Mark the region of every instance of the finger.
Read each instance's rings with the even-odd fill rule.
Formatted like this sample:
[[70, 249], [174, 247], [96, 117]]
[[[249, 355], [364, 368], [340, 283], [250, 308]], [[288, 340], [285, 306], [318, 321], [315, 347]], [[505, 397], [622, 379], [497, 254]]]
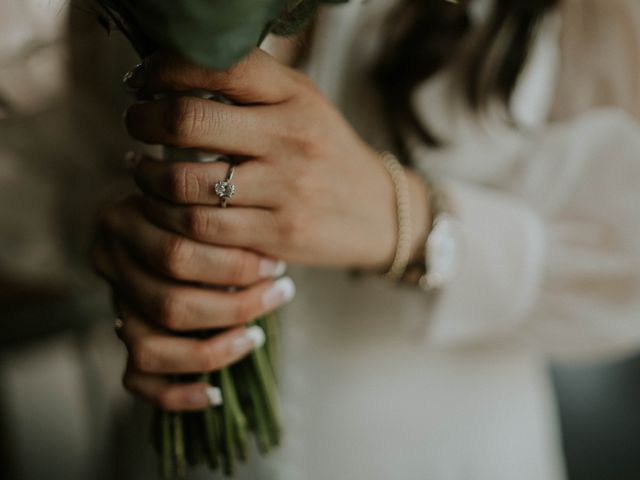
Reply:
[[275, 133], [270, 130], [273, 126], [273, 115], [266, 116], [263, 107], [239, 107], [190, 96], [179, 96], [134, 103], [125, 113], [125, 121], [128, 132], [139, 141], [150, 144], [160, 144], [183, 148], [194, 148], [224, 154], [257, 157], [264, 156], [270, 149], [272, 138], [276, 138]]
[[106, 251], [102, 243], [97, 243], [93, 245], [91, 253], [91, 258], [92, 270], [102, 278], [109, 281], [116, 273], [114, 272]]
[[257, 250], [266, 255], [278, 245], [281, 233], [273, 212], [267, 210], [243, 208], [222, 208], [203, 206], [176, 206], [150, 198], [145, 198], [144, 213], [152, 221], [159, 226], [168, 230], [196, 241], [209, 244], [252, 249]]
[[135, 316], [127, 316], [122, 331], [122, 338], [127, 346], [131, 365], [138, 371], [143, 373], [182, 374], [189, 373], [210, 372], [215, 371], [235, 363], [244, 357], [253, 350], [262, 346], [265, 341], [265, 335], [262, 329], [256, 325], [246, 328], [237, 328], [223, 332], [205, 339], [188, 338], [171, 335], [148, 325]]
[[142, 68], [135, 70], [127, 83], [130, 88], [139, 89], [140, 95], [149, 96], [159, 92], [176, 91], [192, 91], [196, 89], [220, 93], [237, 102], [246, 104], [263, 103], [280, 103], [292, 97], [299, 90], [301, 74], [290, 68], [283, 65], [270, 55], [259, 49], [255, 49], [232, 67], [225, 70], [214, 70], [200, 66], [178, 55], [166, 52], [159, 52], [149, 57]]
[[111, 282], [117, 278], [117, 272], [114, 265], [108, 248], [104, 240], [105, 239], [100, 239], [92, 246], [91, 256], [92, 268], [101, 278], [108, 282]]
[[[173, 203], [195, 205], [220, 205], [221, 200], [215, 191], [215, 184], [226, 179], [230, 166], [224, 162], [166, 162], [155, 160], [149, 157], [142, 157], [134, 173], [136, 182], [143, 191]], [[279, 177], [268, 163], [260, 161], [247, 161], [236, 166], [232, 182], [236, 187], [236, 192], [231, 201], [234, 206], [245, 206], [263, 208], [276, 206], [280, 197]]]
[[295, 286], [290, 278], [284, 277], [276, 281], [264, 281], [246, 289], [236, 291], [218, 290], [174, 283], [151, 274], [129, 255], [120, 243], [115, 243], [111, 248], [117, 277], [112, 282], [121, 295], [125, 295], [125, 300], [151, 322], [163, 328], [178, 331], [188, 331], [244, 325], [292, 300], [295, 293]]
[[202, 382], [194, 383], [171, 383], [164, 376], [145, 374], [128, 369], [123, 378], [123, 383], [126, 389], [136, 395], [141, 397], [167, 411], [183, 411], [200, 410], [212, 406], [218, 406], [222, 404], [222, 395], [219, 388]]
[[131, 251], [151, 269], [172, 279], [188, 282], [198, 282], [210, 285], [231, 286], [248, 286], [268, 278], [278, 277], [285, 272], [285, 263], [262, 256], [252, 251], [238, 248], [226, 248], [197, 242], [158, 227], [149, 221], [137, 208], [140, 198], [134, 197], [117, 210], [106, 215], [106, 221], [110, 231], [124, 242]]

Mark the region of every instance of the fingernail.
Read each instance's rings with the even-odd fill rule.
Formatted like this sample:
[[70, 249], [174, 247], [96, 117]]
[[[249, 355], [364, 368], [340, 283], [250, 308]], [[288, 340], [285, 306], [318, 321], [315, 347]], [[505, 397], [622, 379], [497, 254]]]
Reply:
[[267, 310], [271, 310], [291, 301], [294, 298], [296, 289], [293, 280], [289, 277], [282, 277], [275, 282], [263, 295], [263, 305]]
[[248, 328], [241, 334], [233, 340], [232, 347], [235, 354], [243, 354], [254, 349], [259, 348], [264, 345], [266, 337], [264, 332], [261, 327], [255, 325]]
[[122, 81], [128, 90], [132, 91], [136, 91], [140, 89], [145, 85], [147, 80], [146, 75], [145, 69], [143, 64], [138, 64], [124, 75]]
[[134, 171], [137, 166], [140, 163], [142, 156], [133, 151], [130, 151], [125, 154], [124, 161], [126, 170], [130, 173], [130, 172]]
[[285, 273], [286, 269], [286, 264], [285, 262], [272, 259], [268, 258], [260, 259], [259, 268], [259, 274], [260, 278], [270, 278], [279, 277]]
[[220, 406], [223, 402], [221, 390], [217, 387], [210, 386], [200, 391], [190, 393], [186, 398], [186, 401], [191, 405], [196, 407], [200, 407], [205, 405], [216, 406]]
[[222, 394], [221, 389], [217, 387], [210, 386], [206, 388], [206, 395], [210, 406], [220, 406], [223, 402]]

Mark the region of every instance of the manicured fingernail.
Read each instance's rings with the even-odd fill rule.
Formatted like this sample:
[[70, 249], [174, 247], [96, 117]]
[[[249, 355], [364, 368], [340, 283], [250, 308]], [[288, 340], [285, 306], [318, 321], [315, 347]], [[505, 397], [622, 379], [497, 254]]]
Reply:
[[260, 260], [259, 267], [259, 274], [260, 278], [269, 278], [278, 277], [284, 274], [286, 270], [286, 266], [285, 262], [267, 258], [265, 258]]
[[206, 388], [206, 395], [210, 406], [220, 406], [223, 402], [222, 394], [221, 389], [217, 387], [210, 386]]
[[146, 73], [143, 64], [138, 64], [124, 75], [122, 81], [129, 90], [134, 91], [141, 89], [146, 83]]
[[267, 310], [271, 310], [291, 301], [295, 295], [295, 285], [292, 279], [288, 277], [282, 277], [275, 282], [263, 295], [263, 305]]
[[263, 346], [265, 342], [266, 338], [264, 331], [261, 327], [255, 325], [250, 327], [246, 330], [245, 334], [247, 338], [251, 339], [254, 348], [259, 348]]
[[195, 392], [191, 392], [186, 398], [186, 401], [191, 405], [195, 407], [204, 407], [205, 405], [216, 406], [220, 406], [223, 402], [221, 390], [217, 387], [209, 386], [203, 390], [199, 390]]
[[241, 334], [233, 340], [232, 345], [234, 353], [239, 354], [243, 354], [254, 349], [259, 348], [265, 343], [265, 334], [262, 328], [256, 325], [248, 328]]
[[142, 156], [133, 151], [130, 151], [125, 154], [124, 161], [126, 170], [130, 173], [130, 172], [134, 171], [137, 166], [140, 163]]

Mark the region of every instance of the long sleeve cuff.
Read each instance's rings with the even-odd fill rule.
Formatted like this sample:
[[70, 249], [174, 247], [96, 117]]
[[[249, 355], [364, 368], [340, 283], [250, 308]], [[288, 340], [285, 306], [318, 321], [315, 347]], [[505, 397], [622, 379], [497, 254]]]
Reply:
[[543, 273], [546, 245], [544, 226], [538, 214], [516, 198], [498, 193], [488, 189], [457, 182], [447, 182], [445, 186], [456, 214], [461, 224], [460, 266], [457, 276], [442, 291], [432, 319], [431, 340], [436, 344], [451, 344], [471, 342], [505, 334], [518, 326], [535, 302]]

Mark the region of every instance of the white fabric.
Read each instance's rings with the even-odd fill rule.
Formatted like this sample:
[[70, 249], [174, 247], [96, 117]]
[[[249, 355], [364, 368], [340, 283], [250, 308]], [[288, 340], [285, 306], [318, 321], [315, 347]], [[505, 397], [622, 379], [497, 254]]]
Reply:
[[[415, 101], [425, 122], [451, 141], [450, 146], [436, 151], [414, 146], [420, 168], [441, 179], [452, 196], [466, 233], [463, 271], [435, 304], [419, 291], [396, 289], [377, 279], [353, 280], [342, 272], [293, 270], [300, 294], [283, 318], [282, 388], [288, 432], [282, 450], [244, 470], [249, 478], [362, 480], [554, 480], [563, 478], [554, 408], [543, 363], [548, 354], [587, 357], [636, 349], [640, 335], [640, 219], [635, 209], [639, 199], [640, 130], [636, 121], [621, 110], [601, 107], [549, 124], [559, 60], [558, 37], [562, 26], [555, 15], [545, 23], [533, 57], [514, 98], [514, 110], [524, 129], [514, 130], [502, 124], [497, 114], [481, 122], [459, 106], [450, 90], [446, 72], [417, 92]], [[11, 67], [0, 86], [15, 89], [6, 96], [27, 116], [0, 123], [1, 176], [2, 270], [23, 281], [66, 283], [69, 254], [52, 217], [63, 218], [67, 231], [88, 230], [88, 214], [78, 215], [73, 206], [99, 203], [94, 192], [73, 192], [68, 178], [90, 179], [87, 190], [117, 175], [107, 169], [94, 176], [89, 147], [77, 149], [85, 134], [70, 135], [65, 99], [57, 88], [37, 102], [16, 90]], [[371, 144], [380, 149], [389, 146], [375, 95], [364, 74], [382, 40], [380, 24], [389, 6], [389, 0], [353, 0], [348, 4], [326, 8], [316, 29], [311, 60], [306, 69]], [[47, 13], [44, 4], [58, 8], [61, 2], [11, 0], [2, 4], [2, 25], [18, 24], [16, 13], [31, 8]], [[0, 53], [2, 61], [27, 43], [17, 28]], [[42, 32], [44, 42], [55, 40], [60, 23], [53, 29], [34, 27], [29, 33]], [[16, 212], [38, 207], [38, 214], [22, 217], [23, 224], [15, 224]], [[31, 131], [46, 131], [48, 142], [29, 142]], [[65, 165], [63, 173], [48, 175], [47, 163]], [[64, 137], [48, 131], [52, 122], [64, 132]], [[601, 6], [621, 2], [595, 0]]]
[[[445, 72], [416, 92], [415, 101], [423, 120], [449, 143], [437, 151], [417, 144], [412, 149], [419, 168], [440, 179], [450, 195], [464, 227], [464, 266], [458, 278], [444, 291], [435, 306], [422, 292], [396, 289], [378, 280], [353, 280], [343, 273], [295, 271], [299, 295], [284, 317], [283, 391], [289, 432], [283, 450], [261, 464], [273, 479], [476, 480], [554, 480], [564, 478], [553, 400], [545, 371], [546, 358], [598, 358], [604, 354], [621, 354], [638, 347], [640, 340], [640, 179], [640, 125], [621, 109], [601, 108], [553, 123], [549, 122], [561, 58], [559, 47], [562, 22], [557, 12], [542, 24], [532, 57], [515, 93], [513, 109], [521, 128], [515, 129], [503, 123], [497, 107], [481, 120], [464, 109], [450, 87], [451, 77]], [[340, 106], [359, 131], [372, 144], [384, 149], [386, 140], [375, 95], [366, 81], [366, 67], [374, 56], [388, 0], [369, 0], [325, 9], [316, 31], [308, 72]]]

